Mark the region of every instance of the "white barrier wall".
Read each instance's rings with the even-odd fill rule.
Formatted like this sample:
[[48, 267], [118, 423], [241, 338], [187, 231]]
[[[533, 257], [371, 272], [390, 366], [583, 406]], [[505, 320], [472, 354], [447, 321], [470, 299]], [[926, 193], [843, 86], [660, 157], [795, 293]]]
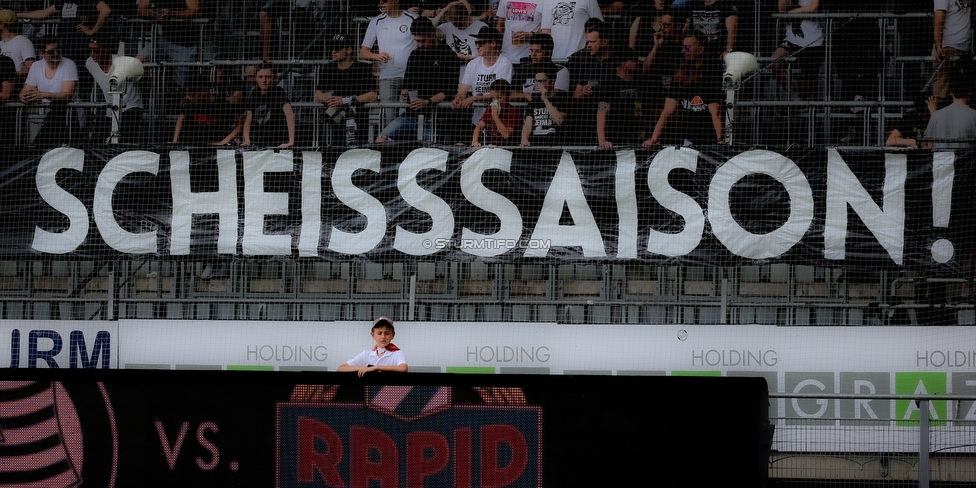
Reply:
[[[795, 372], [854, 373], [885, 372], [976, 373], [976, 335], [970, 327], [810, 327], [670, 325], [573, 325], [546, 323], [454, 323], [398, 321], [395, 341], [406, 353], [410, 365], [418, 370], [504, 372], [625, 374], [629, 373], [718, 375], [750, 372], [782, 375]], [[369, 322], [316, 322], [125, 320], [117, 321], [0, 321], [3, 342], [0, 346], [0, 365], [8, 367], [100, 367], [107, 361], [112, 368], [151, 366], [169, 370], [199, 366], [204, 369], [333, 369], [372, 344]]]
[[120, 352], [119, 322], [110, 321], [74, 321], [52, 320], [26, 321], [2, 320], [0, 324], [0, 366], [15, 368], [117, 368]]
[[[547, 323], [464, 323], [398, 322], [396, 342], [405, 352], [412, 372], [644, 375], [757, 376], [765, 377], [772, 393], [887, 395], [891, 394], [931, 394], [976, 395], [976, 336], [971, 327], [814, 327], [636, 325], [570, 325]], [[372, 344], [369, 322], [289, 322], [126, 320], [118, 321], [0, 321], [4, 343], [0, 348], [0, 364], [6, 367], [82, 367], [175, 369], [332, 370]], [[918, 408], [913, 401], [786, 398], [770, 403], [770, 418], [777, 418], [776, 440], [783, 449], [804, 450], [803, 444], [814, 440], [822, 449], [888, 451], [893, 443], [910, 452], [917, 447]], [[930, 416], [936, 424], [951, 427], [933, 440], [976, 431], [976, 401], [931, 401]], [[853, 445], [843, 439], [846, 430], [811, 428], [810, 420], [833, 422], [833, 418], [847, 427], [876, 431]], [[894, 430], [877, 427], [892, 424]]]

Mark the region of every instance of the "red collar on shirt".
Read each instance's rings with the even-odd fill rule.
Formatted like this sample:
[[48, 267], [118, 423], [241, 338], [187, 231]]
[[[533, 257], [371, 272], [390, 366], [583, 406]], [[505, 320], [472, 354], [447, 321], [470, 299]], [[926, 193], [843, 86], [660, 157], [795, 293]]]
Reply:
[[[390, 343], [385, 347], [386, 351], [391, 352], [393, 352], [399, 350], [399, 349], [395, 344], [391, 343]], [[378, 346], [374, 345], [373, 349], [371, 350], [376, 351], [378, 350]]]

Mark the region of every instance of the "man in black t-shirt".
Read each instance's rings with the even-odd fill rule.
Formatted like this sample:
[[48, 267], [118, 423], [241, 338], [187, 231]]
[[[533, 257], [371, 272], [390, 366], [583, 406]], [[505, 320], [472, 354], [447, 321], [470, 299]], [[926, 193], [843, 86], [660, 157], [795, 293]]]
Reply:
[[595, 97], [596, 91], [601, 84], [615, 77], [616, 66], [612, 58], [615, 48], [612, 42], [612, 24], [593, 18], [587, 21], [585, 25], [586, 47], [571, 56], [567, 64], [570, 74], [570, 86], [573, 91], [573, 102], [572, 112], [581, 115], [571, 119], [569, 129], [577, 139], [577, 143], [583, 145], [596, 145], [595, 114], [599, 100]]
[[[705, 55], [705, 50], [702, 40], [696, 35], [688, 35], [683, 41], [683, 50], [685, 57], [674, 77], [669, 94], [651, 137], [642, 144], [647, 147], [663, 142], [687, 145], [692, 144], [698, 145], [724, 143], [724, 123], [721, 112], [721, 104], [725, 97], [722, 87], [723, 65], [717, 58]], [[666, 135], [665, 129], [670, 124], [670, 129]]]
[[608, 149], [623, 145], [636, 145], [644, 138], [647, 124], [645, 113], [644, 84], [640, 78], [639, 62], [631, 49], [627, 48], [617, 53], [612, 59], [615, 69], [615, 76], [599, 86], [595, 95], [599, 101], [596, 114], [597, 140], [601, 148]]
[[295, 140], [295, 120], [294, 113], [284, 90], [275, 84], [276, 78], [274, 73], [270, 66], [260, 66], [256, 74], [257, 88], [251, 92], [245, 102], [247, 112], [244, 124], [242, 145], [249, 146], [287, 148], [294, 146]]
[[334, 145], [340, 145], [342, 140], [347, 145], [356, 145], [364, 142], [363, 131], [358, 131], [358, 126], [366, 127], [368, 123], [368, 110], [357, 110], [359, 104], [373, 102], [377, 100], [376, 81], [369, 64], [355, 61], [353, 54], [357, 44], [352, 36], [340, 33], [334, 36], [331, 42], [332, 62], [323, 68], [321, 76], [321, 88], [315, 90], [314, 101], [326, 105], [326, 130], [330, 131]]
[[555, 90], [556, 79], [559, 70], [558, 65], [552, 64], [547, 67], [538, 69], [533, 78], [533, 82], [535, 94], [524, 110], [524, 121], [521, 133], [521, 147], [538, 146], [551, 146], [563, 144], [570, 139], [565, 136], [563, 127], [567, 116], [568, 93]]
[[696, 33], [705, 41], [706, 55], [711, 56], [717, 56], [721, 59], [735, 48], [738, 23], [738, 0], [696, 0], [689, 5], [686, 10], [690, 32]]
[[674, 75], [682, 60], [682, 44], [683, 36], [680, 29], [674, 24], [678, 21], [670, 9], [664, 11], [660, 16], [660, 29], [653, 34], [653, 45], [646, 53], [637, 52], [644, 56], [641, 69], [647, 82], [646, 87], [646, 93], [650, 111], [654, 120], [656, 120], [664, 103]]
[[403, 140], [416, 139], [416, 132], [419, 122], [418, 115], [425, 115], [424, 141], [433, 141], [433, 125], [429, 123], [433, 117], [442, 114], [436, 114], [434, 107], [448, 98], [448, 94], [456, 93], [459, 68], [456, 54], [448, 46], [437, 39], [435, 26], [426, 17], [419, 17], [412, 22], [411, 30], [418, 47], [410, 54], [401, 88], [401, 99], [411, 104], [409, 110], [401, 114], [385, 127], [375, 142], [380, 143], [401, 139]]
[[107, 28], [107, 21], [112, 10], [104, 0], [68, 0], [61, 2], [55, 2], [42, 9], [19, 13], [18, 18], [37, 20], [45, 19], [56, 13], [60, 15], [60, 25], [58, 33], [60, 40], [59, 47], [63, 56], [75, 62], [79, 67], [84, 65], [89, 53], [88, 48], [88, 39]]
[[180, 106], [180, 114], [176, 123], [171, 143], [192, 146], [222, 145], [230, 143], [240, 133], [240, 128], [236, 123], [240, 118], [235, 108], [227, 99], [213, 94], [209, 89], [209, 83], [198, 75], [187, 82], [187, 92]]
[[570, 91], [570, 73], [566, 66], [552, 62], [552, 54], [554, 47], [554, 42], [551, 36], [547, 34], [534, 34], [530, 41], [530, 55], [523, 58], [513, 68], [513, 82], [518, 90], [520, 83], [520, 90], [513, 94], [511, 101], [531, 101], [535, 97], [536, 74], [541, 71], [547, 70], [551, 67], [557, 67], [557, 73], [553, 80], [553, 89], [560, 91]]

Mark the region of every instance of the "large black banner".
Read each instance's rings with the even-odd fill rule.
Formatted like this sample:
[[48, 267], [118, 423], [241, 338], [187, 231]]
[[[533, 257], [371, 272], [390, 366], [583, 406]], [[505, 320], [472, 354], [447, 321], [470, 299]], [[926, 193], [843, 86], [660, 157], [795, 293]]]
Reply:
[[903, 268], [956, 276], [969, 274], [972, 236], [973, 152], [840, 152], [830, 149], [783, 151], [724, 148], [599, 151], [520, 150], [396, 146], [369, 149], [305, 151], [157, 150], [115, 150], [102, 147], [54, 149], [46, 153], [7, 153], [1, 178], [3, 205], [0, 254], [6, 257], [114, 258], [123, 255], [169, 258], [223, 255], [244, 259], [273, 256], [333, 260], [361, 258], [378, 261], [438, 259], [456, 261], [572, 260], [725, 266], [779, 262], [850, 268]]
[[91, 488], [153, 487], [412, 488], [590, 487], [656, 483], [687, 486], [765, 486], [770, 438], [766, 382], [762, 378], [535, 376], [372, 373], [361, 379], [353, 373], [321, 373], [8, 369], [0, 377], [0, 487]]

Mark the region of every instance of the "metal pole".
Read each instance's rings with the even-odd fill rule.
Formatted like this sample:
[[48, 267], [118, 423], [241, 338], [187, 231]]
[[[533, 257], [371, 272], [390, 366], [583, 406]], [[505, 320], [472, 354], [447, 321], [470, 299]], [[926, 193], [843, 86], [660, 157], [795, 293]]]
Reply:
[[723, 276], [721, 284], [721, 309], [720, 324], [727, 324], [728, 297], [728, 278], [724, 277]]
[[727, 145], [731, 145], [733, 142], [733, 132], [735, 129], [735, 89], [731, 87], [726, 87], [726, 105], [724, 138]]
[[121, 105], [121, 100], [122, 94], [118, 92], [112, 92], [112, 104], [111, 111], [112, 109], [111, 126], [110, 143], [114, 145], [119, 144], [120, 138], [120, 127]]
[[408, 320], [413, 321], [415, 314], [415, 305], [416, 283], [416, 274], [412, 274], [410, 278], [409, 303], [408, 301]]
[[919, 488], [929, 488], [929, 400], [925, 399], [918, 400], [920, 418], [919, 429], [919, 457], [918, 472]]
[[114, 320], [114, 297], [115, 293], [114, 282], [114, 272], [108, 272], [108, 288], [107, 311], [107, 320]]

